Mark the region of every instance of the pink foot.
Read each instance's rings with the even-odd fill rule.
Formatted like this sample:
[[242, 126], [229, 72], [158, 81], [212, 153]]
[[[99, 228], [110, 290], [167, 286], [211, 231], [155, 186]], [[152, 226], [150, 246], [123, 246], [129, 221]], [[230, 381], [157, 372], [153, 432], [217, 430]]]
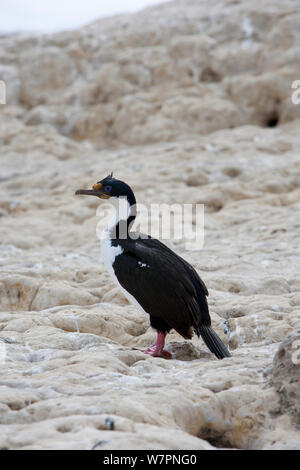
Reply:
[[143, 353], [148, 354], [154, 357], [162, 357], [170, 359], [173, 356], [169, 352], [163, 349], [164, 348], [165, 340], [165, 334], [161, 332], [158, 332], [158, 334], [156, 342], [149, 347], [143, 350], [141, 350]]
[[170, 359], [172, 358], [172, 354], [166, 350], [162, 349], [164, 350], [158, 351], [154, 349], [156, 348], [148, 348], [140, 351], [146, 354], [150, 355], [154, 357], [162, 357]]
[[172, 354], [166, 350], [162, 350], [161, 353], [162, 356], [168, 359], [171, 359], [172, 358]]

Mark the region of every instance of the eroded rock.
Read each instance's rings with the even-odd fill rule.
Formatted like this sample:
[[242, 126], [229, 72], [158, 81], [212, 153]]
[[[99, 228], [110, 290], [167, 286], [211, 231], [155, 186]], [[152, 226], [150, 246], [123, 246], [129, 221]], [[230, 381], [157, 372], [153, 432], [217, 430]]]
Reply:
[[[48, 35], [17, 35], [0, 37], [1, 61], [0, 78], [8, 82], [7, 105], [1, 107], [0, 242], [0, 447], [10, 449], [279, 449], [299, 449], [299, 368], [296, 364], [300, 299], [298, 226], [300, 166], [299, 107], [291, 102], [292, 82], [299, 79], [299, 25], [296, 1], [234, 2], [186, 0], [171, 2], [138, 13], [99, 20], [78, 30]], [[188, 248], [185, 239], [163, 241], [193, 265], [207, 284], [213, 327], [231, 350], [233, 356], [218, 362], [197, 336], [187, 342], [173, 331], [168, 335], [166, 348], [174, 354], [171, 360], [150, 357], [140, 351], [155, 342], [155, 333], [149, 326], [149, 318], [129, 303], [112, 283], [99, 257], [99, 234], [105, 223], [106, 209], [98, 200], [74, 197], [75, 189], [91, 185], [112, 171], [132, 186], [139, 203], [170, 203], [176, 213], [181, 204], [205, 204], [204, 245], [195, 249]], [[148, 221], [144, 210], [140, 215], [140, 223]], [[196, 224], [193, 213], [186, 221]]]

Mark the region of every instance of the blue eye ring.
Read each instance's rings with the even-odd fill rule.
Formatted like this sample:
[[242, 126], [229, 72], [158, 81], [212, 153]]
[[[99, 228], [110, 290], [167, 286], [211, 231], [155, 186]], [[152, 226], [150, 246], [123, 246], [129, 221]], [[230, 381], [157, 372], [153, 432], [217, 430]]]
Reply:
[[112, 187], [110, 185], [106, 185], [104, 188], [105, 191], [107, 192], [111, 191]]

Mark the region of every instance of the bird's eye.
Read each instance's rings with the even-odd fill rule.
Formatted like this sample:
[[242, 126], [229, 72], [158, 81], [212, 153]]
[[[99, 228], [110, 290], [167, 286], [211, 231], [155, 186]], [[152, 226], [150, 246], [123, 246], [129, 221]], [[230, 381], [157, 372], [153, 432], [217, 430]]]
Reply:
[[104, 188], [105, 191], [107, 192], [111, 191], [112, 187], [110, 185], [106, 185]]

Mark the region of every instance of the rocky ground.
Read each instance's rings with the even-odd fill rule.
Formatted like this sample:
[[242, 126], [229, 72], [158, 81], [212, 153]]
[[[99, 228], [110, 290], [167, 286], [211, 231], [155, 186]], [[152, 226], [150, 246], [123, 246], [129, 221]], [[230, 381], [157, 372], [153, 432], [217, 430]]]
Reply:
[[[183, 0], [157, 6], [137, 14], [102, 20], [75, 31], [43, 36], [8, 36], [0, 38], [0, 77], [7, 84], [7, 105], [1, 106], [0, 241], [0, 447], [6, 449], [292, 449], [300, 448], [299, 418], [300, 270], [299, 234], [300, 230], [300, 106], [291, 102], [292, 82], [300, 78], [300, 15], [297, 1], [204, 1]], [[175, 359], [152, 358], [137, 350], [153, 342], [156, 333], [149, 328], [149, 319], [127, 302], [114, 286], [100, 261], [96, 225], [101, 226], [101, 217], [96, 215], [98, 200], [73, 196], [78, 187], [88, 187], [112, 171], [132, 186], [140, 203], [205, 203], [205, 242], [202, 251], [187, 251], [185, 240], [167, 241], [173, 249], [193, 264], [207, 285], [213, 326], [232, 351], [232, 357], [219, 362], [209, 353], [201, 340], [185, 341], [174, 332], [169, 335], [168, 346]]]

